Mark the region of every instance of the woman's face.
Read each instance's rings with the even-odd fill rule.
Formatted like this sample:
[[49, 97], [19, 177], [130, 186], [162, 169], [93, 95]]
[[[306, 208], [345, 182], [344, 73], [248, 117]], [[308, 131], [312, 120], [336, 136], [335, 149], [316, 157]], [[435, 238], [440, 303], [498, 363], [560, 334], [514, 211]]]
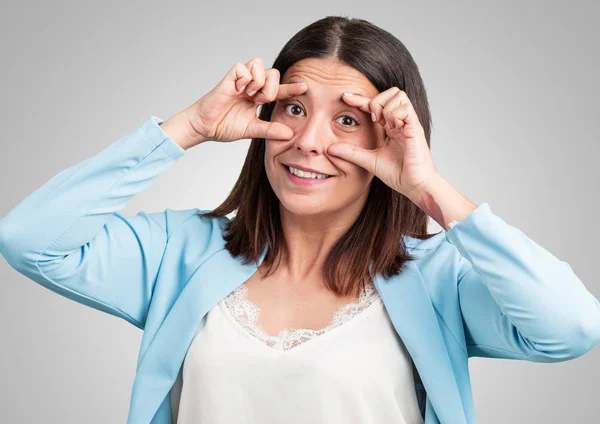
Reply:
[[[350, 206], [361, 210], [365, 202], [373, 175], [363, 168], [327, 153], [327, 149], [331, 144], [339, 142], [350, 143], [366, 149], [374, 149], [384, 141], [384, 128], [371, 120], [370, 114], [347, 104], [342, 97], [343, 92], [357, 93], [371, 98], [379, 93], [373, 84], [359, 71], [333, 58], [309, 58], [297, 62], [287, 70], [281, 79], [281, 83], [305, 82], [309, 87], [303, 94], [276, 102], [270, 121], [283, 123], [293, 130], [294, 136], [288, 141], [266, 139], [265, 168], [269, 181], [283, 208], [293, 213], [306, 215], [325, 214], [342, 210]], [[331, 176], [326, 179], [302, 179], [290, 173], [288, 166], [293, 164], [305, 168], [309, 168]]]

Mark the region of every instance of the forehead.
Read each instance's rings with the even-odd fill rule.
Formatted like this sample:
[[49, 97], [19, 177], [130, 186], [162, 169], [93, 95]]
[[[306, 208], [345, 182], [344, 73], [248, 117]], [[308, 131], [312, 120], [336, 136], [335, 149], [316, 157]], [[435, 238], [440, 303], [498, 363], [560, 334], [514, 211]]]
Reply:
[[309, 87], [322, 89], [324, 90], [345, 91], [349, 90], [356, 93], [372, 97], [379, 93], [376, 87], [359, 71], [355, 68], [335, 58], [307, 58], [299, 61], [290, 66], [281, 79], [281, 83], [305, 82], [309, 84]]

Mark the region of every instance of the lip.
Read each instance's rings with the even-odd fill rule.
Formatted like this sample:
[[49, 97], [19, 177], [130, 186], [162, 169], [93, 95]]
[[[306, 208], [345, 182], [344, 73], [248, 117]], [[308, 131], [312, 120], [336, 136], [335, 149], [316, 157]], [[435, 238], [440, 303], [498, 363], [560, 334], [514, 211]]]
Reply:
[[[322, 184], [335, 177], [331, 176], [323, 179], [317, 179], [301, 178], [291, 173], [287, 164], [282, 164], [283, 170], [286, 174], [290, 181], [297, 185], [310, 186], [315, 185]], [[294, 167], [296, 166], [290, 165]]]
[[321, 174], [330, 175], [330, 174], [313, 169], [295, 164], [291, 163], [287, 163], [289, 164], [284, 164], [284, 165], [293, 167], [294, 168], [304, 171], [318, 173], [316, 174]]

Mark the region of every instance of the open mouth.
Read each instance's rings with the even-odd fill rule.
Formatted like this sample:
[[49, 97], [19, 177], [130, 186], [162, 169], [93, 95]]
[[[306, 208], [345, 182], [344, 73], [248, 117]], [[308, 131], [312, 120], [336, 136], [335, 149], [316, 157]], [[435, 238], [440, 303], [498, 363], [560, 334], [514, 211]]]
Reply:
[[[296, 179], [300, 180], [313, 181], [320, 182], [334, 177], [335, 176], [328, 175], [327, 177], [323, 178], [312, 178], [300, 177], [294, 173], [290, 172], [290, 167], [284, 164], [282, 164], [283, 167], [288, 175], [295, 178]], [[321, 175], [325, 175], [327, 174], [323, 174]]]

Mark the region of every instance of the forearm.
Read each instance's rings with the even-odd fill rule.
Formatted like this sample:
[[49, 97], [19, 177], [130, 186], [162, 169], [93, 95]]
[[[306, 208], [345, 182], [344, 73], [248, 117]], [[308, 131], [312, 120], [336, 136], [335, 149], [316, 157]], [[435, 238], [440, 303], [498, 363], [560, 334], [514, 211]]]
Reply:
[[58, 173], [24, 199], [0, 221], [0, 253], [6, 256], [25, 257], [29, 260], [38, 260], [40, 254], [50, 250], [57, 256], [65, 255], [88, 242], [99, 232], [114, 213], [124, 208], [131, 197], [146, 188], [161, 174], [185, 154], [176, 144], [160, 135], [156, 123], [149, 117], [140, 127], [107, 146], [97, 154]]
[[431, 182], [418, 192], [414, 193], [409, 196], [410, 200], [431, 217], [445, 230], [449, 230], [448, 223], [455, 220], [460, 221], [477, 208], [477, 205], [468, 199], [459, 192], [444, 178], [440, 174], [431, 180]]

